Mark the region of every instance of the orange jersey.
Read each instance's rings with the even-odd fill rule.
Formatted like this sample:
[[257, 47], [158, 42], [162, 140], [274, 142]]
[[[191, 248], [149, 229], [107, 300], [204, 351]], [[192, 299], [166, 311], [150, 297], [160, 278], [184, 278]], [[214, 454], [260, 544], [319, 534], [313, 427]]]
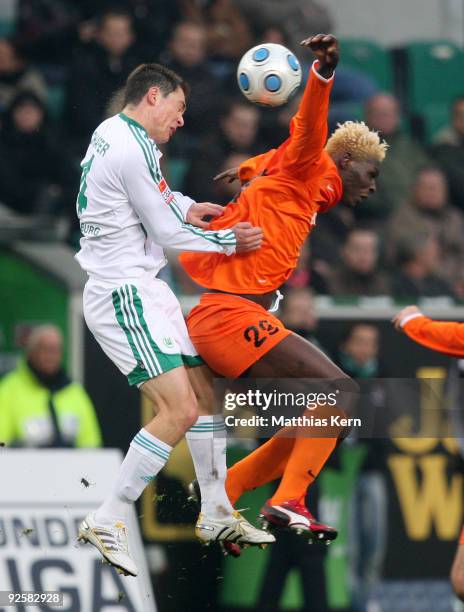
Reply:
[[408, 336], [413, 340], [422, 345], [433, 350], [455, 357], [464, 357], [464, 323], [435, 321], [421, 315], [410, 319], [403, 325], [403, 329]]
[[[298, 112], [292, 119], [289, 138], [277, 149], [248, 160], [240, 167], [240, 178], [243, 182], [254, 179], [240, 194], [235, 202], [228, 205], [223, 216], [211, 222], [211, 229], [217, 230], [231, 227], [241, 221], [248, 221], [264, 230], [263, 246], [258, 250], [248, 253], [229, 256], [213, 253], [183, 253], [180, 258], [181, 263], [189, 275], [201, 286], [230, 293], [262, 294], [276, 289], [288, 279], [296, 266], [302, 244], [315, 224], [317, 212], [324, 212], [340, 200], [342, 193], [342, 182], [335, 163], [324, 149], [327, 138], [327, 121], [330, 93], [333, 81], [324, 79], [315, 71], [316, 63], [312, 67]], [[265, 170], [267, 175], [260, 176]]]

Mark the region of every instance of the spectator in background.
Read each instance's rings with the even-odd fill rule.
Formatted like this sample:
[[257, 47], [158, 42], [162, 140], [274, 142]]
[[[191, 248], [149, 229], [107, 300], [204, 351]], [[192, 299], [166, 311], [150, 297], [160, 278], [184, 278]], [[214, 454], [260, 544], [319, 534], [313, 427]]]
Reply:
[[285, 293], [284, 299], [281, 303], [281, 319], [287, 327], [297, 334], [314, 344], [319, 348], [323, 350], [315, 335], [317, 331], [318, 324], [318, 320], [314, 302], [314, 295], [310, 288], [305, 287], [299, 288], [289, 288]]
[[95, 40], [77, 51], [70, 68], [66, 94], [66, 122], [75, 147], [77, 156], [81, 157], [94, 128], [103, 118], [106, 105], [116, 90], [123, 85], [128, 75], [140, 62], [134, 44], [135, 40], [131, 15], [123, 10], [111, 9], [101, 15]]
[[[351, 575], [350, 585], [353, 592], [353, 607], [356, 612], [364, 612], [369, 609], [380, 609], [379, 603], [373, 601], [375, 587], [381, 579], [386, 550], [387, 534], [387, 487], [385, 479], [385, 467], [387, 443], [384, 438], [359, 438], [356, 445], [364, 449], [365, 455], [352, 498], [352, 505], [350, 515], [350, 527], [348, 531]], [[385, 416], [387, 409], [385, 384], [377, 379], [384, 375], [380, 361], [380, 340], [378, 328], [374, 324], [354, 323], [345, 332], [340, 341], [336, 363], [350, 376], [361, 383], [361, 391], [356, 413], [362, 420], [364, 431], [368, 431], [369, 424], [383, 422], [378, 431], [383, 435], [387, 430]], [[356, 427], [350, 437], [353, 442], [356, 438]]]
[[440, 269], [440, 251], [438, 242], [435, 236], [426, 231], [417, 231], [411, 227], [411, 232], [402, 240], [397, 242], [397, 257], [394, 263], [394, 271], [392, 275], [391, 285], [392, 295], [396, 298], [409, 301], [416, 301], [422, 297], [454, 296], [451, 286], [437, 275], [437, 269]]
[[332, 18], [328, 10], [322, 3], [310, 0], [264, 0], [235, 0], [236, 4], [240, 9], [245, 17], [253, 26], [256, 32], [260, 32], [274, 28], [283, 29], [290, 48], [297, 54], [300, 50], [300, 42], [309, 36], [322, 32], [331, 32], [333, 28]]
[[43, 102], [35, 93], [23, 92], [16, 97], [9, 108], [0, 135], [0, 201], [18, 214], [64, 214], [74, 217], [74, 208], [73, 204], [78, 183], [78, 177], [68, 155], [66, 147], [56, 139], [48, 124], [46, 111]]
[[378, 269], [379, 249], [379, 242], [377, 233], [370, 229], [355, 228], [349, 232], [341, 252], [341, 262], [333, 268], [328, 279], [329, 291], [332, 296], [366, 296], [385, 295], [389, 294], [389, 285], [386, 275]]
[[318, 294], [328, 294], [328, 289], [326, 279], [328, 272], [330, 269], [325, 262], [316, 261], [313, 266], [312, 256], [312, 252], [309, 238], [302, 245], [296, 268], [284, 286], [291, 288], [302, 288], [309, 287]]
[[190, 193], [193, 198], [214, 201], [214, 187], [212, 179], [223, 166], [225, 158], [232, 153], [245, 153], [255, 155], [263, 151], [263, 147], [256, 142], [260, 117], [257, 107], [249, 104], [245, 100], [237, 99], [229, 102], [220, 117], [219, 128], [207, 134], [202, 140], [185, 180], [183, 191]]
[[44, 325], [33, 330], [27, 343], [25, 359], [20, 362], [16, 369], [5, 376], [0, 382], [0, 441], [10, 446], [45, 447], [97, 447], [101, 445], [101, 437], [98, 423], [92, 403], [85, 391], [80, 385], [71, 381], [62, 367], [63, 341], [60, 330], [52, 325]]
[[253, 46], [253, 34], [247, 20], [235, 0], [212, 0], [200, 3], [193, 0], [183, 0], [182, 5], [184, 15], [186, 19], [196, 21], [205, 25], [207, 29], [208, 49], [209, 55], [218, 62], [216, 67], [223, 76], [227, 76], [234, 72], [236, 62], [246, 50]]
[[173, 70], [189, 83], [191, 88], [185, 115], [185, 126], [177, 141], [169, 145], [169, 152], [176, 156], [192, 156], [206, 130], [211, 129], [212, 122], [219, 112], [219, 106], [222, 93], [221, 80], [213, 75], [207, 63], [207, 28], [200, 23], [182, 21], [175, 26], [168, 46], [168, 50], [160, 59], [161, 63]]
[[379, 132], [389, 145], [389, 150], [382, 168], [382, 172], [377, 181], [377, 192], [370, 198], [368, 206], [360, 207], [356, 211], [358, 218], [370, 218], [381, 221], [389, 217], [396, 208], [402, 205], [409, 195], [416, 174], [419, 168], [427, 163], [427, 158], [422, 148], [401, 131], [401, 118], [399, 102], [393, 95], [384, 93], [374, 95], [366, 104], [366, 122], [370, 128]]
[[313, 266], [319, 271], [326, 276], [330, 275], [331, 267], [339, 263], [340, 257], [340, 245], [344, 244], [348, 233], [354, 228], [356, 221], [352, 208], [342, 205], [338, 205], [325, 213], [317, 217], [317, 230], [311, 238], [311, 243]]
[[34, 92], [42, 101], [45, 101], [47, 92], [45, 81], [39, 72], [29, 66], [17, 46], [10, 40], [4, 38], [0, 40], [0, 113], [4, 112], [18, 93], [26, 90]]
[[426, 166], [420, 170], [415, 180], [410, 201], [396, 212], [391, 219], [387, 230], [388, 238], [389, 258], [394, 262], [397, 258], [398, 244], [405, 243], [413, 231], [427, 231], [437, 239], [440, 250], [440, 265], [436, 272], [451, 284], [457, 279], [462, 277], [462, 270], [464, 262], [464, 213], [448, 203], [448, 191], [445, 175], [438, 167]]
[[79, 39], [79, 25], [82, 20], [86, 20], [93, 16], [96, 10], [95, 5], [99, 0], [80, 0], [76, 2], [69, 0], [18, 0], [18, 17], [16, 27], [15, 37], [28, 51], [38, 61], [49, 69], [50, 65], [63, 67], [70, 61], [73, 47]]
[[379, 331], [375, 325], [364, 323], [355, 323], [346, 330], [341, 339], [336, 362], [350, 377], [357, 379], [365, 379], [374, 378], [379, 376]]
[[440, 132], [436, 137], [430, 152], [431, 156], [441, 167], [447, 178], [450, 190], [451, 201], [464, 212], [464, 95], [456, 99], [453, 103], [451, 109], [451, 125]]

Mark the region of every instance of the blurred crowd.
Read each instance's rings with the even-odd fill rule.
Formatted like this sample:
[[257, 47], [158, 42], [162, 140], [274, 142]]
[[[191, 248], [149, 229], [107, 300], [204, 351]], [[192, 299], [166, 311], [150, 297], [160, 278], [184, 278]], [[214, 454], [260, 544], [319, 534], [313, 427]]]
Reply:
[[[237, 189], [234, 184], [215, 184], [211, 178], [220, 171], [238, 165], [246, 158], [280, 144], [287, 137], [289, 120], [298, 105], [298, 97], [280, 109], [263, 109], [252, 105], [239, 94], [235, 78], [236, 63], [248, 48], [261, 42], [278, 42], [293, 48], [306, 68], [312, 59], [299, 51], [298, 44], [303, 37], [322, 31], [334, 31], [331, 17], [321, 2], [296, 0], [144, 0], [107, 1], [103, 0], [12, 0], [8, 15], [0, 12], [0, 217], [22, 219], [38, 216], [57, 226], [56, 237], [77, 247], [79, 232], [74, 203], [80, 176], [79, 164], [93, 130], [107, 115], [118, 111], [115, 95], [132, 69], [142, 62], [159, 61], [181, 74], [192, 86], [184, 126], [164, 150], [163, 170], [171, 186], [201, 201], [228, 203]], [[293, 287], [310, 287], [317, 293], [338, 296], [370, 296], [389, 295], [406, 300], [444, 295], [464, 300], [464, 92], [449, 108], [449, 125], [427, 142], [416, 138], [402, 97], [383, 90], [365, 74], [344, 66], [342, 57], [332, 97], [330, 128], [351, 117], [352, 103], [363, 106], [363, 119], [387, 141], [390, 148], [382, 168], [376, 196], [355, 210], [340, 206], [319, 217], [309, 245], [303, 251], [297, 271], [288, 283]], [[197, 292], [174, 263], [170, 270], [172, 282], [181, 293]]]

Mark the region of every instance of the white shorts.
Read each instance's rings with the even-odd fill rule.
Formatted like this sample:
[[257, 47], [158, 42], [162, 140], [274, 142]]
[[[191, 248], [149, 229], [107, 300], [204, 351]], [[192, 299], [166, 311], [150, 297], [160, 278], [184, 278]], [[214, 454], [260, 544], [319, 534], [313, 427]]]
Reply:
[[204, 363], [191, 342], [178, 300], [165, 282], [148, 273], [137, 279], [132, 279], [121, 285], [113, 282], [90, 279], [86, 283], [83, 296], [84, 316], [90, 330], [105, 353], [128, 379], [130, 385], [140, 385], [144, 382], [181, 365], [196, 366]]

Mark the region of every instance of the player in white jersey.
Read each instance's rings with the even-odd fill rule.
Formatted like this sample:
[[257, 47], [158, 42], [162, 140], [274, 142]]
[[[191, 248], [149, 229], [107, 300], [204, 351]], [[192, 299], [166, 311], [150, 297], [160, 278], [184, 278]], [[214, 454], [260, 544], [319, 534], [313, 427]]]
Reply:
[[123, 112], [106, 120], [96, 128], [83, 161], [77, 208], [82, 233], [81, 248], [76, 258], [89, 277], [84, 290], [84, 315], [89, 328], [104, 351], [127, 377], [130, 384], [139, 386], [155, 406], [156, 416], [133, 438], [111, 494], [97, 510], [89, 514], [80, 526], [79, 538], [96, 546], [106, 560], [126, 575], [137, 575], [137, 569], [129, 553], [125, 522], [128, 508], [165, 464], [174, 445], [186, 435], [202, 492], [202, 507], [196, 530], [201, 541], [232, 541], [237, 543], [262, 545], [274, 541], [273, 536], [253, 526], [233, 509], [225, 492], [226, 462], [225, 426], [222, 417], [214, 414], [211, 373], [198, 356], [189, 338], [179, 304], [169, 287], [155, 275], [166, 263], [163, 246], [181, 250], [212, 251], [228, 254], [260, 248], [263, 231], [241, 222], [229, 230], [208, 231], [202, 219], [205, 214], [222, 215], [222, 207], [209, 203], [197, 203], [179, 193], [171, 193], [158, 165], [161, 155], [157, 145], [166, 143], [183, 123], [186, 85], [178, 75], [157, 64], [143, 64], [128, 77], [125, 89], [125, 106]]

